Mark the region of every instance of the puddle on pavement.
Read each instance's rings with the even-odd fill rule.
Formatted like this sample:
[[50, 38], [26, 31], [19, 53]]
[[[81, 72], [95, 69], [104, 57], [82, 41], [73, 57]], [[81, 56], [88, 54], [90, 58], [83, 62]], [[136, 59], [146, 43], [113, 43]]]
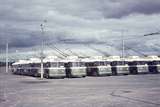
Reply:
[[5, 102], [7, 100], [0, 98], [0, 103], [3, 102]]
[[49, 81], [46, 81], [40, 80], [38, 81], [21, 81], [21, 83], [32, 84], [38, 84], [45, 83], [49, 83]]
[[131, 93], [133, 91], [124, 90], [121, 92], [126, 93]]

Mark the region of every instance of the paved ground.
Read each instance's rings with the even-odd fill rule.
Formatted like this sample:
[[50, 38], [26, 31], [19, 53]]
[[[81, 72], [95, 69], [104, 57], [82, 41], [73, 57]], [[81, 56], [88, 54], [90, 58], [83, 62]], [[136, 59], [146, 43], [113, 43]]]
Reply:
[[160, 107], [160, 74], [137, 75], [121, 76], [99, 77], [74, 78], [72, 79], [51, 79], [47, 80], [47, 79], [42, 80], [35, 78], [31, 77], [8, 74], [0, 72], [0, 107]]

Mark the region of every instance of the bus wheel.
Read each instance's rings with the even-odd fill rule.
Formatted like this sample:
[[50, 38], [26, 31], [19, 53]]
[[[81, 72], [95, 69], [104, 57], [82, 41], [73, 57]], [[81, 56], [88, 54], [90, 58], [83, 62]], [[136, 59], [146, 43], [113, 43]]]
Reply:
[[34, 77], [38, 77], [38, 73], [36, 73], [35, 72]]
[[45, 78], [49, 79], [50, 78], [48, 72], [46, 75], [45, 73]]
[[87, 76], [83, 75], [82, 78], [85, 78]]
[[112, 71], [112, 75], [115, 75], [113, 76], [117, 75], [117, 72], [116, 71]]
[[93, 72], [93, 76], [98, 76], [98, 72]]

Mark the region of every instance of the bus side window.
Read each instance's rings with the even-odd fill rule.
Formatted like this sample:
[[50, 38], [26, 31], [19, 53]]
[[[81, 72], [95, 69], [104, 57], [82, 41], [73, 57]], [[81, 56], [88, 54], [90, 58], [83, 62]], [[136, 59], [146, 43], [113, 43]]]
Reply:
[[50, 63], [48, 61], [45, 65], [45, 67], [50, 67]]

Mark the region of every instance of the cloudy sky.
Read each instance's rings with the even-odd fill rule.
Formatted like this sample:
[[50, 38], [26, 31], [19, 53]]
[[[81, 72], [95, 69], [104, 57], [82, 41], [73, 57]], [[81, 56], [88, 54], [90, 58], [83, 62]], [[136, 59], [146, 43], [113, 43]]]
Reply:
[[[143, 35], [148, 33], [160, 31], [160, 0], [29, 0], [0, 0], [0, 49], [2, 53], [5, 46], [6, 40], [9, 40], [10, 50], [14, 51], [20, 49], [24, 49], [23, 52], [27, 51], [28, 52], [33, 50], [33, 48], [40, 46], [42, 40], [48, 43], [52, 47], [53, 44], [60, 48], [64, 47], [63, 50], [71, 49], [75, 52], [79, 46], [79, 50], [83, 53], [89, 49], [95, 52], [103, 54], [111, 54], [116, 55], [121, 53], [121, 46], [122, 42], [121, 36], [124, 35], [126, 54], [133, 55], [138, 54], [138, 52], [146, 54], [159, 54], [160, 50], [159, 35], [144, 37]], [[40, 26], [43, 22], [44, 26], [44, 35], [42, 35]], [[44, 22], [45, 19], [48, 22]]]

